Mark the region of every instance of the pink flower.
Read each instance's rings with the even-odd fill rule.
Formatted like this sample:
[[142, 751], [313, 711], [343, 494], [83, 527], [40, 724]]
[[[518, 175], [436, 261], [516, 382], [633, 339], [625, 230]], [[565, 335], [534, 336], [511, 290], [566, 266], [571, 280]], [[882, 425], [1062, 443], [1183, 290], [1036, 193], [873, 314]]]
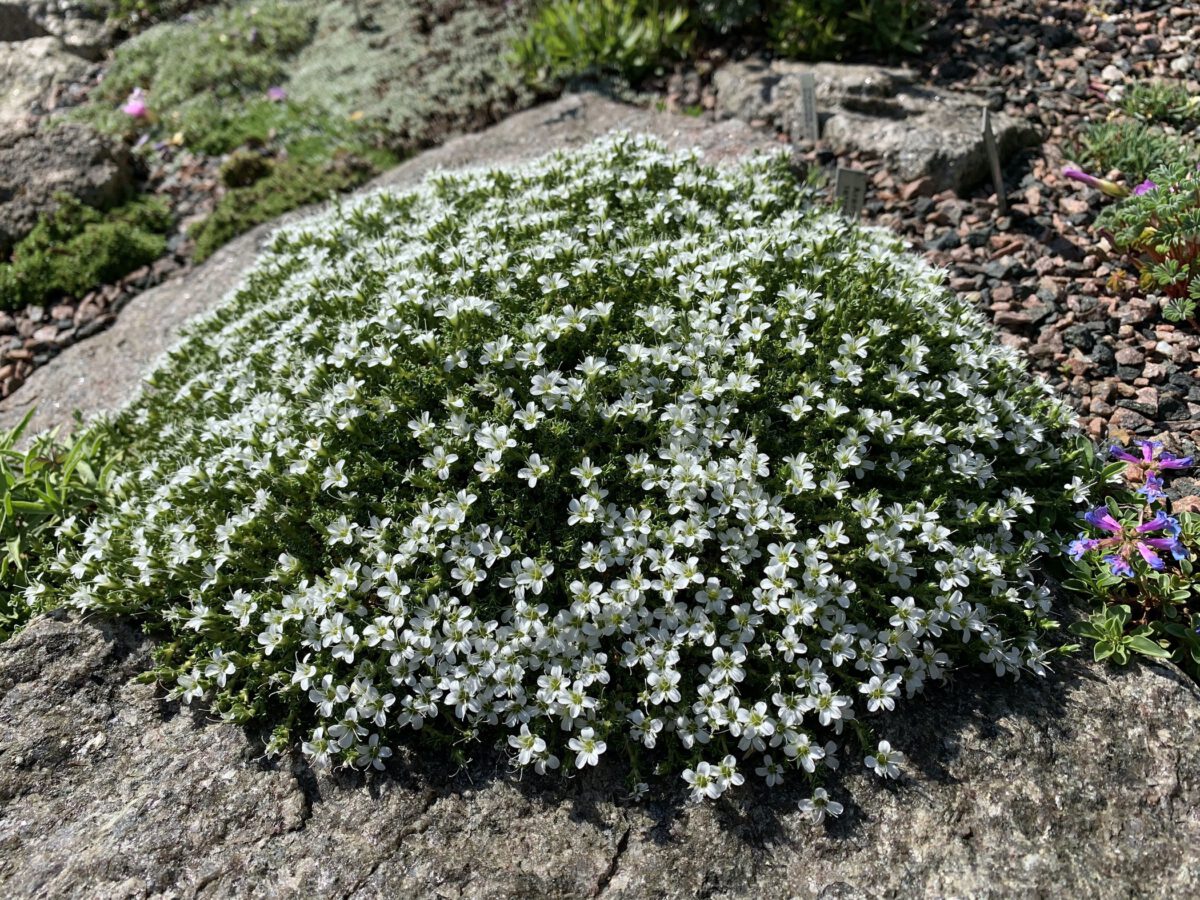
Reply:
[[1128, 196], [1129, 192], [1126, 188], [1111, 181], [1094, 176], [1077, 169], [1067, 167], [1062, 170], [1064, 176], [1100, 190], [1107, 195], [1116, 198], [1123, 198]]
[[1157, 184], [1149, 178], [1144, 181], [1133, 189], [1133, 194], [1136, 196], [1140, 196], [1153, 191], [1157, 188]]
[[282, 86], [272, 86], [266, 91], [266, 95], [269, 100], [273, 102], [284, 102], [287, 98], [287, 92]]
[[144, 118], [148, 115], [149, 109], [145, 99], [145, 92], [140, 88], [135, 88], [131, 93], [122, 107], [121, 111], [132, 118], [136, 119], [140, 119]]

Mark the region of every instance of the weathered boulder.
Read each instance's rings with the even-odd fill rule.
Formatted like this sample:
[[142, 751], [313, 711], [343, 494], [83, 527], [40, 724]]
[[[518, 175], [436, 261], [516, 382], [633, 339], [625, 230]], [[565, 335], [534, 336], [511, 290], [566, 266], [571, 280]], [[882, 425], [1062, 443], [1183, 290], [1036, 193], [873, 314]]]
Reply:
[[[839, 152], [866, 151], [884, 158], [900, 180], [909, 181], [929, 176], [932, 190], [967, 191], [987, 176], [988, 164], [981, 128], [984, 103], [974, 96], [919, 85], [909, 70], [875, 66], [828, 63], [811, 64], [753, 59], [724, 66], [714, 76], [719, 117], [766, 121], [797, 139], [800, 132], [800, 75], [814, 74], [823, 140]], [[1002, 161], [1040, 138], [1031, 126], [1003, 113], [992, 114], [992, 124]]]
[[[262, 736], [206, 720], [202, 711], [181, 710], [135, 676], [146, 667], [151, 640], [127, 625], [59, 613], [34, 620], [27, 630], [0, 647], [0, 888], [5, 896], [541, 897], [832, 897], [1187, 896], [1200, 877], [1200, 690], [1171, 667], [1137, 666], [1122, 670], [1071, 660], [1047, 680], [1000, 681], [986, 672], [966, 673], [890, 718], [885, 736], [910, 755], [905, 779], [880, 785], [851, 758], [834, 790], [846, 813], [827, 826], [813, 827], [796, 809], [804, 788], [798, 779], [775, 791], [752, 789], [742, 799], [695, 807], [677, 802], [682, 784], [670, 780], [657, 801], [628, 802], [619, 760], [569, 780], [509, 777], [503, 757], [484, 747], [462, 771], [405, 749], [381, 776], [316, 775], [298, 761], [264, 762]], [[242, 277], [269, 233], [265, 227], [230, 244], [203, 266], [132, 301], [112, 330], [63, 352], [2, 406], [3, 425], [40, 403], [38, 426], [64, 421], [74, 406], [91, 412], [119, 405], [132, 394], [148, 362], [173, 340], [182, 321], [213, 304]], [[713, 125], [627, 107], [590, 96], [569, 97], [413, 159], [376, 182], [404, 187], [433, 169], [526, 158], [621, 127], [657, 133], [676, 146], [699, 146], [714, 160], [772, 146], [769, 136], [735, 121]]]
[[36, 107], [45, 107], [55, 90], [68, 83], [82, 79], [90, 68], [86, 61], [66, 50], [58, 39], [53, 37], [38, 37], [14, 43], [0, 43], [0, 130], [32, 118]]
[[45, 36], [53, 36], [59, 39], [66, 51], [89, 60], [98, 60], [113, 41], [111, 29], [105, 24], [102, 5], [92, 0], [0, 0], [0, 42], [17, 42]]
[[1139, 665], [1123, 671], [1082, 661], [1067, 663], [1049, 680], [1001, 681], [986, 673], [966, 674], [895, 716], [887, 736], [909, 753], [908, 775], [896, 785], [880, 785], [852, 759], [835, 793], [847, 811], [829, 826], [813, 826], [798, 812], [799, 782], [771, 790], [752, 788], [742, 799], [695, 807], [663, 798], [639, 805], [626, 799], [619, 760], [571, 780], [508, 777], [502, 756], [483, 748], [461, 772], [405, 750], [381, 776], [316, 775], [297, 762], [264, 763], [261, 738], [165, 701], [154, 687], [134, 680], [147, 661], [148, 639], [124, 625], [81, 621], [61, 613], [39, 619], [0, 648], [0, 886], [5, 896], [546, 897], [744, 897], [1079, 896], [1113, 898], [1191, 895], [1200, 871], [1200, 691], [1174, 668]]
[[84, 123], [67, 122], [0, 134], [0, 259], [5, 258], [15, 244], [33, 228], [39, 216], [55, 207], [57, 194], [66, 193], [91, 206], [102, 208], [121, 202], [130, 188], [133, 172], [131, 154], [126, 146], [103, 135]]

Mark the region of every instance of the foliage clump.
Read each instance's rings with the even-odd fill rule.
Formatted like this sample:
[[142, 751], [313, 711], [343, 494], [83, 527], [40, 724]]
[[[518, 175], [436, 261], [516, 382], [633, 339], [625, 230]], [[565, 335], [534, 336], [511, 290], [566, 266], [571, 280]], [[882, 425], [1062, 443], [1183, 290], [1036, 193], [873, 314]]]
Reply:
[[1063, 586], [1088, 598], [1094, 606], [1087, 619], [1071, 627], [1074, 632], [1094, 642], [1093, 653], [1095, 660], [1109, 659], [1123, 666], [1134, 654], [1155, 659], [1171, 659], [1195, 677], [1200, 677], [1200, 586], [1196, 581], [1195, 563], [1200, 545], [1200, 514], [1174, 511], [1166, 487], [1167, 476], [1193, 467], [1193, 457], [1172, 455], [1157, 441], [1138, 441], [1133, 449], [1112, 446], [1108, 452], [1113, 461], [1101, 473], [1097, 481], [1109, 491], [1101, 503], [1084, 514], [1084, 529], [1069, 546], [1072, 574]]
[[1200, 300], [1200, 174], [1191, 163], [1176, 163], [1156, 170], [1126, 198], [1104, 210], [1097, 220], [1097, 226], [1111, 235], [1115, 247], [1130, 258], [1138, 271], [1140, 288], [1163, 296], [1164, 316], [1171, 321], [1190, 321], [1195, 326], [1196, 305]]
[[0, 537], [4, 544], [0, 564], [0, 641], [5, 640], [28, 620], [36, 608], [24, 599], [31, 571], [36, 572], [55, 551], [57, 536], [73, 534], [80, 517], [89, 517], [102, 501], [116, 459], [106, 453], [106, 437], [103, 431], [77, 436], [73, 441], [59, 441], [56, 431], [40, 434], [22, 449], [18, 445], [32, 416], [32, 411], [19, 425], [0, 435]]
[[769, 33], [774, 50], [783, 57], [810, 59], [837, 59], [866, 52], [882, 55], [918, 52], [932, 20], [931, 8], [927, 0], [783, 0], [774, 4], [769, 16]]
[[[237, 133], [242, 119], [273, 112], [262, 95], [286, 76], [285, 62], [311, 40], [315, 23], [310, 3], [265, 0], [220, 7], [198, 14], [194, 21], [164, 22], [120, 45], [89, 109], [92, 117], [108, 131], [120, 131], [133, 124], [117, 108], [134, 90], [144, 90], [157, 125], [167, 136], [180, 132], [189, 146], [211, 153], [225, 152], [238, 145], [228, 143], [228, 133]], [[257, 111], [247, 109], [252, 104], [265, 108]]]
[[1184, 82], [1164, 80], [1138, 80], [1131, 84], [1123, 96], [1120, 106], [1127, 114], [1152, 122], [1157, 122], [1183, 128], [1200, 123], [1200, 94], [1193, 94]]
[[[258, 225], [272, 220], [298, 207], [327, 200], [331, 195], [353, 189], [377, 172], [371, 161], [342, 152], [327, 162], [315, 162], [303, 159], [287, 159], [275, 163], [255, 154], [242, 155], [235, 165], [223, 171], [227, 181], [232, 177], [233, 183], [219, 201], [213, 213], [194, 228], [190, 235], [195, 241], [194, 258], [201, 262], [230, 240]], [[257, 159], [259, 163], [249, 164], [248, 159]]]
[[1162, 166], [1185, 160], [1200, 161], [1200, 152], [1194, 144], [1154, 124], [1132, 119], [1114, 119], [1088, 124], [1070, 149], [1071, 155], [1083, 165], [1106, 173], [1114, 170], [1120, 172], [1132, 185], [1142, 181], [1154, 170]]
[[983, 664], [1001, 674], [1042, 673], [1053, 650], [1042, 639], [1050, 600], [1030, 574], [1068, 479], [1059, 437], [1071, 413], [1028, 376], [969, 303], [946, 293], [935, 274], [883, 232], [863, 230], [824, 210], [778, 155], [719, 171], [647, 139], [619, 136], [519, 168], [433, 176], [417, 191], [373, 195], [282, 231], [245, 285], [202, 321], [149, 379], [145, 394], [109, 424], [132, 462], [114, 487], [114, 506], [69, 540], [31, 600], [52, 596], [80, 609], [135, 614], [168, 633], [157, 655], [158, 675], [183, 701], [205, 701], [224, 719], [273, 726], [272, 752], [299, 741], [312, 763], [379, 767], [406, 730], [443, 749], [473, 738], [507, 742], [519, 764], [543, 770], [629, 753], [635, 774], [682, 771], [695, 796], [717, 796], [755, 770], [769, 780], [820, 778], [844, 750], [884, 778], [898, 775], [902, 754], [870, 736], [873, 721], [958, 666]]
[[558, 81], [581, 75], [618, 75], [635, 81], [656, 66], [685, 57], [695, 39], [694, 31], [688, 27], [689, 14], [685, 6], [665, 0], [554, 0], [543, 6], [531, 20], [527, 32], [515, 46], [515, 55], [530, 79], [537, 83]]
[[918, 51], [931, 21], [931, 9], [925, 0], [705, 0], [697, 4], [676, 0], [548, 0], [535, 7], [523, 38], [515, 46], [515, 57], [531, 81], [539, 84], [584, 75], [617, 75], [634, 82], [656, 69], [686, 57], [709, 40], [737, 35], [753, 44], [765, 44], [773, 54], [786, 58], [835, 59], [867, 53], [885, 56]]
[[156, 260], [166, 252], [166, 234], [173, 224], [166, 203], [156, 198], [141, 198], [114, 209], [102, 212], [86, 206], [68, 195], [62, 195], [54, 212], [43, 216], [33, 230], [14, 247], [9, 263], [0, 264], [0, 308], [12, 309], [31, 304], [40, 304], [64, 296], [78, 298], [99, 285], [113, 282], [132, 271]]

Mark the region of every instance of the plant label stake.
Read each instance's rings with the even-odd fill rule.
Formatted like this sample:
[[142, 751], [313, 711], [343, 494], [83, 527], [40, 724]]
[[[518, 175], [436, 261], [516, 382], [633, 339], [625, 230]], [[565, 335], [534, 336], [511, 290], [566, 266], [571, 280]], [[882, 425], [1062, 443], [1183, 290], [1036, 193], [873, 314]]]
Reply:
[[839, 167], [836, 174], [835, 189], [835, 196], [840, 205], [842, 214], [854, 221], [858, 218], [864, 206], [867, 180], [866, 173], [860, 170]]
[[815, 78], [812, 72], [800, 74], [800, 137], [805, 140], [815, 142], [819, 140], [820, 134], [819, 118], [817, 108]]
[[991, 122], [990, 110], [986, 106], [983, 111], [982, 122], [982, 132], [996, 195], [998, 212], [1002, 215], [1006, 215], [1008, 211], [1003, 178], [998, 150]]

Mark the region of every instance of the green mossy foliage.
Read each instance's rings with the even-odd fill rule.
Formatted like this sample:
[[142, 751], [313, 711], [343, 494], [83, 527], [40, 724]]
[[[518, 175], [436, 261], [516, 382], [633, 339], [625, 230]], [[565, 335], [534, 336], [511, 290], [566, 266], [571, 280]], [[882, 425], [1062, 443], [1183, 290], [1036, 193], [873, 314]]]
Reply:
[[932, 12], [926, 0], [780, 0], [768, 3], [768, 30], [773, 50], [780, 55], [791, 58], [816, 59], [838, 59], [866, 54], [887, 55], [917, 52], [921, 48], [924, 35], [932, 20]]
[[[720, 174], [633, 138], [510, 171], [433, 177], [419, 192], [378, 195], [283, 232], [241, 291], [200, 322], [113, 426], [132, 461], [118, 509], [92, 530], [106, 535], [104, 549], [72, 570], [72, 556], [94, 537], [68, 548], [46, 590], [87, 608], [140, 615], [170, 635], [158, 653], [159, 675], [187, 700], [205, 695], [228, 720], [278, 727], [272, 749], [281, 749], [324, 720], [292, 675], [311, 648], [315, 679], [363, 680], [407, 697], [406, 672], [391, 684], [390, 648], [362, 645], [348, 662], [326, 645], [304, 648], [306, 610], [266, 625], [287, 594], [325, 586], [366, 558], [365, 579], [394, 564], [405, 589], [404, 616], [454, 588], [453, 565], [437, 546], [388, 562], [434, 503], [471, 505], [469, 524], [503, 527], [517, 556], [553, 559], [558, 569], [539, 599], [566, 616], [582, 542], [604, 538], [601, 525], [566, 518], [580, 484], [571, 470], [589, 455], [613, 509], [664, 541], [682, 508], [631, 469], [631, 456], [682, 460], [671, 439], [711, 456], [713, 485], [703, 493], [716, 533], [735, 520], [733, 498], [761, 525], [771, 506], [795, 516], [797, 542], [848, 522], [854, 541], [830, 544], [830, 570], [855, 582], [846, 607], [875, 635], [892, 614], [897, 587], [884, 576], [890, 564], [868, 550], [875, 514], [857, 512], [853, 501], [906, 504], [912, 516], [936, 513], [962, 551], [1016, 585], [1037, 537], [1060, 511], [1070, 467], [1055, 448], [1070, 413], [1024, 374], [970, 304], [940, 291], [936, 276], [903, 255], [899, 242], [854, 227], [820, 209], [778, 156]], [[601, 646], [615, 663], [592, 724], [618, 748], [628, 709], [647, 703], [643, 676], [618, 661], [624, 636], [618, 631]], [[1044, 625], [1036, 597], [1000, 596], [982, 573], [965, 594], [1016, 639]], [[484, 479], [473, 466], [483, 425], [509, 422], [523, 402], [548, 413], [532, 430], [517, 430], [502, 472]], [[749, 702], [796, 674], [771, 649], [783, 619], [766, 624], [742, 688]], [[747, 604], [758, 582], [711, 536], [687, 552]], [[582, 372], [595, 353], [606, 358], [570, 404], [536, 400], [538, 371]], [[942, 539], [931, 535], [928, 549], [912, 548], [913, 583], [902, 586], [930, 610], [944, 591], [933, 566]], [[327, 610], [364, 626], [385, 611], [383, 589], [365, 588], [328, 602]], [[679, 639], [681, 688], [694, 698], [713, 652], [697, 638]], [[503, 566], [469, 598], [473, 616], [502, 620], [513, 601], [502, 589]], [[422, 736], [475, 737], [486, 722], [456, 719], [452, 712], [424, 721]], [[330, 533], [351, 523], [374, 530], [384, 561], [370, 547], [331, 542]], [[821, 385], [827, 408], [788, 412], [802, 391]], [[432, 463], [433, 443], [454, 447], [460, 462], [440, 475]], [[530, 365], [506, 369], [496, 347], [508, 335]], [[535, 486], [516, 470], [536, 452], [550, 470]], [[369, 746], [338, 748], [341, 761], [369, 765]], [[984, 649], [953, 637], [946, 650], [976, 661]], [[674, 402], [709, 394], [695, 423]], [[849, 451], [869, 427], [871, 469]], [[858, 677], [848, 665], [838, 677], [854, 695]], [[669, 764], [682, 769], [692, 754], [675, 748]], [[566, 736], [555, 722], [546, 732], [561, 745]], [[741, 628], [722, 613], [714, 628]]]
[[166, 251], [165, 235], [171, 228], [171, 216], [165, 203], [157, 198], [141, 198], [104, 213], [83, 205], [76, 199], [62, 195], [56, 210], [42, 218], [32, 232], [15, 247], [9, 264], [0, 264], [0, 308], [11, 309], [26, 305], [44, 303], [62, 296], [79, 297], [96, 287], [116, 280], [130, 272], [161, 257]]
[[326, 200], [333, 194], [353, 189], [377, 171], [369, 160], [343, 153], [326, 163], [303, 159], [288, 159], [278, 163], [267, 163], [268, 168], [263, 175], [247, 184], [232, 187], [221, 199], [212, 215], [197, 226], [191, 234], [195, 241], [195, 260], [202, 261], [231, 239], [259, 225], [298, 207]]

